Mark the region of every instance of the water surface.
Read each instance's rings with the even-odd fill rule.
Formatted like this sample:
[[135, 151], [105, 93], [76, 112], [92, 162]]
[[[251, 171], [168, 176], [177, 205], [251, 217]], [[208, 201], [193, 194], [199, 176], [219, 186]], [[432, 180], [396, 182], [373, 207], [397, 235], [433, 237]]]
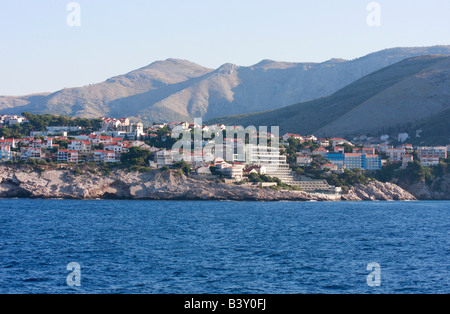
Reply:
[[[193, 202], [26, 200], [0, 200], [0, 293], [207, 293], [295, 294], [300, 293], [450, 293], [449, 214], [450, 202], [361, 202], [317, 203]], [[368, 287], [366, 280], [369, 273], [366, 268], [370, 262], [380, 263], [382, 287]], [[70, 272], [66, 268], [71, 261], [81, 265], [81, 287], [68, 287], [66, 279]]]

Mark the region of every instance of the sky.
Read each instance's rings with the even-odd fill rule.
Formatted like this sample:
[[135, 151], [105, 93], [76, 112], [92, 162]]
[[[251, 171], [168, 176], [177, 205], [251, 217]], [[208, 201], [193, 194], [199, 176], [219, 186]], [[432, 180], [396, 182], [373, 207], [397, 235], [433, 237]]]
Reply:
[[[53, 92], [63, 88], [83, 86], [103, 81], [108, 78], [135, 70], [156, 61], [171, 58], [185, 59], [210, 68], [217, 68], [226, 62], [244, 66], [253, 65], [264, 59], [295, 62], [323, 62], [332, 58], [354, 59], [370, 53], [388, 48], [441, 45], [450, 45], [450, 0], [378, 0], [375, 7], [367, 5], [375, 1], [365, 0], [307, 0], [76, 0], [0, 0], [0, 95], [23, 95], [42, 92]], [[74, 1], [79, 7], [68, 6]]]

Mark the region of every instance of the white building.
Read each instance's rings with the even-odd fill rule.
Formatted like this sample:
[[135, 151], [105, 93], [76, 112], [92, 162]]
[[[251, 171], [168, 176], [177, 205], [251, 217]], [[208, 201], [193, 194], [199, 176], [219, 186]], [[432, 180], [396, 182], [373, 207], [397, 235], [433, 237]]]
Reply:
[[409, 164], [410, 163], [414, 162], [414, 157], [411, 155], [404, 155], [403, 158], [402, 162], [402, 166], [401, 169], [407, 169], [407, 168]]
[[327, 170], [327, 169], [333, 172], [337, 172], [339, 171], [339, 167], [338, 166], [331, 163], [329, 163], [327, 164], [321, 165], [321, 170]]
[[406, 150], [403, 148], [390, 148], [385, 151], [385, 152], [392, 162], [402, 162], [403, 158], [406, 154]]
[[312, 152], [313, 155], [319, 155], [323, 157], [327, 155], [329, 152], [328, 150], [323, 147], [321, 147], [317, 149]]
[[86, 140], [73, 140], [71, 141], [70, 141], [68, 146], [68, 150], [72, 151], [83, 152], [81, 153], [86, 153], [91, 151], [91, 142]]
[[11, 147], [12, 148], [17, 148], [18, 140], [12, 139], [0, 139], [0, 145], [6, 145]]
[[122, 118], [118, 119], [112, 118], [107, 118], [105, 117], [100, 119], [102, 119], [102, 131], [115, 130], [121, 128], [128, 127], [130, 124], [130, 120], [127, 118]]
[[402, 144], [402, 148], [404, 148], [405, 149], [407, 153], [412, 153], [414, 152], [414, 148], [412, 144]]
[[305, 140], [302, 136], [298, 134], [286, 133], [283, 137], [283, 141], [286, 142], [291, 138], [297, 139], [298, 140], [302, 142], [306, 141]]
[[28, 142], [29, 146], [29, 147], [34, 148], [48, 149], [52, 149], [53, 145], [53, 139], [51, 138], [45, 138], [44, 140], [38, 139], [33, 139]]
[[287, 156], [280, 154], [280, 149], [275, 147], [260, 146], [254, 145], [245, 145], [245, 152], [244, 156], [240, 155], [235, 155], [235, 162], [239, 162], [251, 166], [264, 166], [266, 170], [266, 174], [271, 177], [275, 177], [278, 178], [285, 183], [291, 185], [295, 184], [295, 179], [293, 174], [287, 162]]
[[227, 164], [230, 166], [222, 168], [220, 171], [226, 176], [236, 180], [242, 180], [244, 177], [244, 171], [245, 165], [240, 163], [236, 163], [232, 164]]
[[345, 144], [347, 144], [353, 146], [353, 144], [352, 143], [348, 141], [343, 138], [331, 138], [333, 139], [329, 139], [331, 140], [329, 141], [333, 143], [333, 147], [337, 146], [341, 146]]
[[64, 150], [58, 150], [57, 157], [57, 161], [59, 162], [78, 163], [79, 159], [79, 153], [78, 151]]
[[27, 119], [23, 117], [16, 115], [0, 115], [0, 124], [8, 125], [21, 124], [27, 121]]
[[313, 160], [311, 156], [307, 156], [301, 155], [297, 157], [297, 165], [299, 165], [301, 167], [305, 167], [310, 166]]
[[94, 153], [94, 161], [97, 162], [102, 162], [109, 163], [118, 162], [118, 160], [116, 158], [116, 153], [113, 151], [100, 150], [96, 150]]
[[12, 159], [12, 155], [11, 148], [9, 145], [0, 145], [0, 161], [2, 162], [7, 161]]
[[50, 134], [62, 133], [75, 132], [81, 131], [84, 128], [80, 127], [76, 127], [62, 126], [53, 126], [51, 127], [46, 127], [47, 133]]
[[21, 147], [21, 154], [20, 156], [21, 160], [35, 159], [40, 160], [42, 157], [42, 152], [40, 148], [23, 147], [22, 149]]
[[439, 156], [421, 156], [420, 159], [421, 164], [426, 167], [437, 166], [439, 165], [440, 161], [440, 160]]
[[418, 147], [418, 150], [417, 148], [419, 158], [422, 156], [437, 156], [440, 158], [447, 159], [448, 155], [447, 148], [446, 146], [439, 146], [435, 147]]
[[124, 146], [123, 148], [124, 143], [123, 143], [111, 142], [113, 143], [108, 143], [104, 145], [104, 149], [108, 151], [113, 151], [117, 154], [121, 154], [123, 151]]
[[166, 167], [170, 167], [173, 166], [174, 162], [174, 158], [173, 157], [172, 152], [166, 150], [162, 150], [158, 152], [157, 152], [155, 156], [155, 161], [157, 165], [158, 168]]

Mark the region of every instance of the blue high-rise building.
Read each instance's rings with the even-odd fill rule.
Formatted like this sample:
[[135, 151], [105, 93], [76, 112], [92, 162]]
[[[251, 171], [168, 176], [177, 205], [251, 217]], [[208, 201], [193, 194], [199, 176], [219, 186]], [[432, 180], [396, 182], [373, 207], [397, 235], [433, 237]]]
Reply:
[[373, 170], [381, 170], [382, 165], [381, 161], [381, 157], [377, 155], [372, 155], [356, 153], [349, 153], [345, 154], [341, 153], [330, 153], [325, 156], [326, 160], [327, 159], [333, 164], [338, 166], [340, 170], [344, 168], [349, 169], [355, 169], [359, 168], [359, 169], [372, 171]]

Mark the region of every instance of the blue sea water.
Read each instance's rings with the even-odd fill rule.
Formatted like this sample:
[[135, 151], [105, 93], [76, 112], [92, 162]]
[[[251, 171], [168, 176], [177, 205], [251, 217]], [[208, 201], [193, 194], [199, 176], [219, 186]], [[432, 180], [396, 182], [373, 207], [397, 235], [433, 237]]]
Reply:
[[[449, 229], [450, 202], [415, 202], [319, 203], [189, 202], [125, 201], [14, 200], [0, 200], [0, 293], [77, 293], [242, 294], [365, 293], [450, 293]], [[69, 272], [66, 266], [73, 261], [81, 266], [81, 287], [69, 287], [66, 282]], [[369, 287], [367, 264], [377, 262], [381, 268], [381, 287]]]

